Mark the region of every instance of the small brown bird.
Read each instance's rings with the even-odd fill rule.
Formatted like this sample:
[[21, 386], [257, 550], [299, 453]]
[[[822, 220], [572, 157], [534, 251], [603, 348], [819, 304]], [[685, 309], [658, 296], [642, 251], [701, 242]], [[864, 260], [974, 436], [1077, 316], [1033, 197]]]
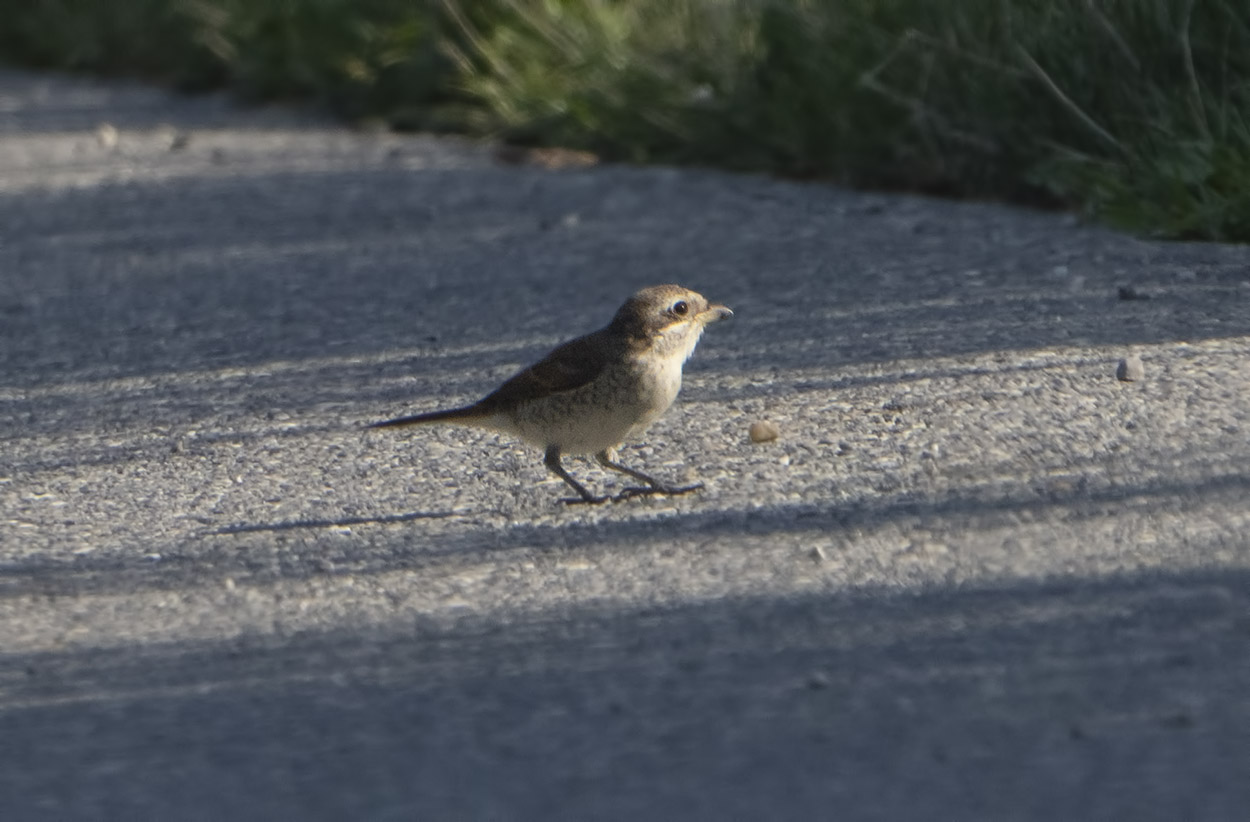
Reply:
[[631, 436], [640, 433], [670, 407], [681, 387], [682, 367], [692, 353], [706, 325], [734, 313], [726, 306], [709, 303], [702, 295], [678, 285], [663, 285], [642, 289], [626, 301], [606, 328], [560, 345], [540, 361], [512, 377], [492, 393], [472, 405], [389, 420], [369, 426], [375, 428], [444, 422], [458, 423], [508, 433], [545, 449], [545, 466], [577, 492], [579, 498], [563, 500], [570, 503], [603, 503], [611, 497], [594, 495], [566, 471], [561, 462], [562, 454], [594, 454], [599, 464], [647, 484], [646, 488], [627, 487], [616, 499], [648, 494], [682, 494], [702, 488], [702, 484], [676, 487], [618, 463], [615, 449]]

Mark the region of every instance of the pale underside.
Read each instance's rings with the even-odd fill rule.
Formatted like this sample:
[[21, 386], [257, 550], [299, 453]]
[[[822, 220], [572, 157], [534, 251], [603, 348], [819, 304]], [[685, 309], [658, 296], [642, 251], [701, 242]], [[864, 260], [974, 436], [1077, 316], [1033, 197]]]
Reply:
[[520, 403], [515, 409], [497, 412], [489, 418], [488, 426], [543, 448], [555, 446], [565, 454], [592, 454], [615, 447], [640, 434], [672, 405], [681, 387], [682, 367], [698, 338], [698, 334], [689, 334], [686, 349], [660, 354], [654, 348], [607, 368], [593, 381], [568, 391], [561, 391]]

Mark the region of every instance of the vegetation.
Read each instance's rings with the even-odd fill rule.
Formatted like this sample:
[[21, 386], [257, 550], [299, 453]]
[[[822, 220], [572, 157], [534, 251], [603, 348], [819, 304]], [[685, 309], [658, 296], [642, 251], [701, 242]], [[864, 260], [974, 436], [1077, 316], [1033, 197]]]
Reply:
[[381, 117], [402, 128], [449, 129], [498, 135], [516, 143], [588, 149], [611, 159], [702, 164], [833, 180], [848, 184], [1062, 204], [1137, 230], [1170, 237], [1250, 241], [1250, 6], [1239, 0], [792, 0], [126, 0], [0, 0], [0, 58], [25, 65], [148, 76], [188, 89], [228, 87], [250, 98], [299, 97], [319, 99], [350, 118]]

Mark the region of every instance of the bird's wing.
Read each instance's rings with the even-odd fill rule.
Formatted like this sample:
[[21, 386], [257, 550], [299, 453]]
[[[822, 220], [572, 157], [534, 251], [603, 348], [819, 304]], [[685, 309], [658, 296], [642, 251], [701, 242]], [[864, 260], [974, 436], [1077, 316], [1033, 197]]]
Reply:
[[539, 362], [515, 375], [478, 403], [477, 407], [486, 410], [505, 407], [576, 389], [591, 382], [602, 373], [609, 354], [609, 342], [600, 331], [560, 345]]

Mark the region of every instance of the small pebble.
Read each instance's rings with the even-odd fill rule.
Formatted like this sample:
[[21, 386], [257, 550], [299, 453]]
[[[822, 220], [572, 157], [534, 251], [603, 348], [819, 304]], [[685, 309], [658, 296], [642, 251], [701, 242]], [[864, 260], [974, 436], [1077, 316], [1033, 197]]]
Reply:
[[770, 421], [761, 420], [752, 423], [749, 429], [749, 435], [751, 440], [756, 443], [762, 443], [776, 440], [780, 434], [780, 430], [778, 426]]
[[1131, 355], [1119, 361], [1116, 374], [1118, 380], [1127, 382], [1144, 380], [1144, 365], [1139, 355]]

